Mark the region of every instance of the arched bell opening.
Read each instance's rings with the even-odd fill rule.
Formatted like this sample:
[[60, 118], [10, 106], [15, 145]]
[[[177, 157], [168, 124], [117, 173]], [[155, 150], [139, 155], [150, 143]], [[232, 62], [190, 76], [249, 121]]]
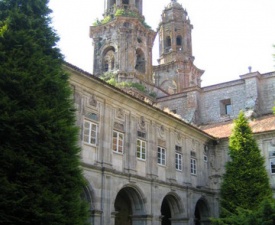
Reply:
[[171, 37], [169, 36], [167, 36], [165, 40], [165, 52], [169, 52], [171, 48]]
[[176, 43], [177, 49], [178, 51], [182, 51], [183, 50], [182, 43], [182, 39], [181, 35], [178, 35], [176, 38]]
[[137, 49], [136, 52], [136, 62], [135, 69], [139, 72], [144, 74], [146, 70], [145, 69], [145, 57], [144, 53], [141, 49]]
[[113, 72], [111, 71], [115, 70], [115, 48], [111, 46], [104, 50], [103, 55], [103, 63], [102, 67], [103, 67], [102, 69], [104, 73], [107, 72]]

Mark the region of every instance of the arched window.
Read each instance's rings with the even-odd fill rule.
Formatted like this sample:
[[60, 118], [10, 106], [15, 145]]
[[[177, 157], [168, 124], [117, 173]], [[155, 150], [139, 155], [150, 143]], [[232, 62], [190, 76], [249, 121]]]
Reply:
[[143, 51], [141, 49], [137, 49], [136, 52], [136, 64], [135, 69], [140, 72], [143, 73], [145, 73], [145, 59]]
[[171, 47], [171, 38], [172, 37], [168, 36], [166, 38], [166, 47]]
[[123, 0], [122, 3], [122, 4], [127, 5], [129, 5], [129, 0]]
[[179, 34], [176, 39], [176, 42], [177, 46], [181, 46], [182, 44], [182, 38]]
[[165, 52], [169, 52], [171, 48], [171, 37], [169, 36], [167, 36], [165, 40]]
[[110, 47], [106, 49], [103, 54], [103, 71], [106, 72], [111, 71], [115, 69], [115, 51], [114, 47]]

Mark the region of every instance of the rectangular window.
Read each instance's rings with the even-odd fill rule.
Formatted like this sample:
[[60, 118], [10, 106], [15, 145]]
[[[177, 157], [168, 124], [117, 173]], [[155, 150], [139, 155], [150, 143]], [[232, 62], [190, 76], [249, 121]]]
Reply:
[[192, 159], [191, 157], [191, 174], [197, 174], [196, 161], [196, 159]]
[[137, 158], [140, 159], [145, 160], [146, 158], [146, 142], [142, 140], [138, 139], [137, 142]]
[[114, 152], [123, 153], [124, 138], [124, 134], [117, 131], [113, 131], [113, 143], [112, 148]]
[[137, 131], [137, 135], [140, 139], [141, 138], [145, 139], [146, 137], [146, 133], [139, 131]]
[[97, 124], [91, 122], [87, 120], [84, 121], [83, 136], [83, 141], [90, 144], [96, 145], [97, 141]]
[[274, 174], [275, 174], [275, 157], [274, 159], [270, 159], [270, 163], [271, 173]]
[[231, 99], [223, 99], [225, 100], [221, 100], [220, 103], [220, 114], [223, 115], [231, 115], [232, 113], [232, 108]]
[[158, 164], [163, 165], [167, 164], [166, 163], [166, 150], [164, 148], [158, 147]]
[[226, 104], [225, 107], [225, 114], [230, 115], [232, 114], [232, 105], [230, 104]]
[[176, 170], [182, 171], [182, 154], [176, 153], [175, 156], [175, 162]]
[[175, 149], [177, 152], [182, 152], [182, 147], [177, 145], [176, 144]]

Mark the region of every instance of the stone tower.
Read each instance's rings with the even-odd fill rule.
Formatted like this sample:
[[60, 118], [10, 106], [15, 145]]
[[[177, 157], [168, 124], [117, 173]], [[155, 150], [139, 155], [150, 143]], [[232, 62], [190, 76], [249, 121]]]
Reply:
[[193, 27], [188, 17], [186, 10], [175, 0], [172, 0], [165, 8], [162, 13], [161, 22], [158, 29], [159, 35], [159, 60], [158, 58], [159, 65], [154, 67], [156, 85], [167, 91], [168, 93], [173, 94], [182, 92], [188, 88], [193, 87], [201, 87], [201, 76], [204, 71], [200, 70], [193, 64], [194, 60], [194, 56], [192, 54], [192, 39], [191, 34]]
[[93, 40], [94, 47], [93, 68], [93, 75], [100, 76], [106, 72], [110, 72], [116, 74], [119, 81], [130, 81], [141, 80], [152, 83], [153, 82], [152, 59], [152, 47], [156, 34], [145, 22], [144, 16], [142, 14], [142, 0], [105, 0], [105, 6], [104, 19], [96, 22], [93, 26], [90, 27], [90, 36]]

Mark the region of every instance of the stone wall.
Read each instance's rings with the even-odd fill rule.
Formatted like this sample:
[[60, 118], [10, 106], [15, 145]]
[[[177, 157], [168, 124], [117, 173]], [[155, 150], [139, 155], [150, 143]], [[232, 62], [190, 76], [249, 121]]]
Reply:
[[[128, 200], [131, 204], [132, 209], [131, 216], [132, 224], [159, 224], [162, 217], [161, 209], [163, 204], [172, 205], [171, 210], [172, 225], [183, 224], [193, 225], [195, 209], [200, 210], [203, 215], [218, 216], [218, 203], [217, 196], [218, 186], [214, 179], [217, 173], [211, 163], [216, 160], [216, 149], [214, 145], [214, 138], [194, 127], [174, 117], [111, 86], [96, 78], [67, 67], [70, 74], [70, 81], [74, 91], [74, 98], [77, 111], [77, 124], [80, 128], [80, 145], [82, 150], [81, 155], [85, 177], [86, 177], [91, 195], [92, 220], [94, 224], [107, 224], [114, 225], [117, 217], [121, 216], [114, 205], [118, 204], [116, 200], [120, 193], [131, 196]], [[85, 137], [85, 120], [97, 125], [97, 139], [95, 143], [87, 143]], [[116, 152], [112, 150], [114, 130], [124, 134], [123, 152]], [[138, 130], [146, 135], [140, 138], [146, 142], [146, 159], [137, 158], [137, 148]], [[162, 166], [158, 160], [158, 147], [165, 149], [166, 161]], [[175, 153], [182, 155], [181, 169], [175, 169]], [[191, 158], [195, 159], [196, 163], [195, 172], [191, 170]]]

